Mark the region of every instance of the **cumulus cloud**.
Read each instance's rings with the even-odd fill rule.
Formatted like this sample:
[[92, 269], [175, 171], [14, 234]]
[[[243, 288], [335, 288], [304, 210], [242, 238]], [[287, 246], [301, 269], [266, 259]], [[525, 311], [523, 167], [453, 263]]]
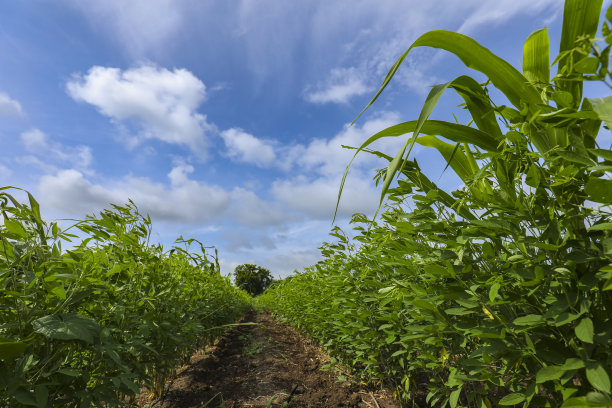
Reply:
[[19, 102], [11, 98], [5, 92], [0, 92], [0, 115], [11, 116], [19, 117], [24, 115], [21, 105]]
[[[81, 145], [73, 147], [63, 145], [59, 143], [51, 141], [45, 133], [35, 128], [28, 131], [21, 133], [20, 138], [21, 141], [27, 151], [43, 158], [45, 163], [49, 162], [58, 164], [64, 167], [76, 167], [82, 169], [89, 167], [93, 160], [93, 156], [90, 147]], [[33, 161], [40, 161], [36, 157]], [[27, 160], [32, 162], [32, 158]]]
[[143, 213], [148, 213], [157, 220], [190, 224], [208, 221], [217, 217], [226, 210], [230, 202], [229, 194], [221, 188], [192, 180], [188, 176], [194, 169], [188, 165], [181, 165], [173, 168], [168, 175], [170, 186], [142, 177], [128, 176], [122, 179], [112, 181], [106, 185], [90, 181], [79, 171], [72, 169], [60, 171], [52, 175], [46, 175], [41, 178], [38, 188], [42, 202], [56, 210], [78, 215], [88, 214], [108, 207], [110, 203], [121, 204], [131, 198]]
[[269, 142], [259, 139], [252, 135], [238, 128], [231, 128], [220, 133], [225, 143], [229, 157], [237, 161], [247, 163], [253, 164], [259, 167], [269, 167], [275, 164], [276, 160], [276, 156], [273, 145]]
[[354, 97], [363, 95], [372, 91], [372, 88], [366, 84], [365, 76], [358, 73], [358, 71], [353, 67], [351, 68], [337, 68], [332, 70], [330, 76], [325, 83], [318, 85], [314, 91], [307, 89], [305, 97], [307, 101], [318, 104], [331, 103], [346, 104]]
[[84, 75], [77, 75], [67, 83], [67, 90], [70, 96], [78, 101], [84, 101], [97, 107], [101, 113], [119, 124], [135, 123], [141, 132], [130, 140], [134, 145], [145, 139], [157, 139], [167, 143], [186, 146], [196, 153], [203, 154], [206, 146], [206, 133], [214, 130], [214, 126], [208, 123], [205, 116], [195, 111], [206, 98], [206, 86], [188, 70], [182, 69], [169, 70], [152, 66], [143, 66], [123, 71], [117, 68], [94, 66]]
[[78, 216], [95, 212], [108, 207], [111, 203], [120, 204], [132, 199], [143, 213], [148, 213], [156, 220], [190, 225], [207, 222], [222, 222], [226, 220], [246, 228], [264, 228], [281, 225], [296, 217], [278, 204], [261, 199], [252, 191], [238, 187], [229, 190], [190, 178], [195, 169], [191, 164], [177, 163], [167, 175], [168, 183], [157, 182], [145, 177], [128, 176], [118, 179], [95, 183], [84, 173], [74, 169], [61, 170], [51, 174], [43, 175], [38, 186], [42, 201], [53, 209]]
[[[341, 177], [318, 177], [313, 180], [304, 176], [299, 176], [295, 178], [275, 181], [272, 186], [272, 192], [276, 199], [293, 209], [301, 212], [314, 219], [331, 220], [334, 214], [340, 185]], [[344, 189], [338, 213], [338, 217], [345, 217], [357, 212], [370, 213], [376, 210], [380, 195], [373, 182], [369, 178], [352, 177], [348, 180]]]
[[232, 199], [232, 203], [229, 212], [233, 221], [237, 221], [241, 225], [254, 228], [261, 228], [275, 225], [277, 226], [296, 219], [295, 215], [290, 213], [277, 202], [272, 202], [263, 200], [252, 191], [237, 187], [230, 193]]

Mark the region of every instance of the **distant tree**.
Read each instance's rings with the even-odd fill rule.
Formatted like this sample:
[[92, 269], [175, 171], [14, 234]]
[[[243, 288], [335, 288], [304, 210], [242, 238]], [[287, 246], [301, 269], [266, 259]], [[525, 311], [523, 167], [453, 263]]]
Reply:
[[256, 296], [264, 292], [270, 285], [273, 281], [270, 271], [268, 269], [252, 264], [243, 264], [236, 267], [234, 271], [234, 276], [235, 284], [240, 288], [246, 291], [253, 296]]

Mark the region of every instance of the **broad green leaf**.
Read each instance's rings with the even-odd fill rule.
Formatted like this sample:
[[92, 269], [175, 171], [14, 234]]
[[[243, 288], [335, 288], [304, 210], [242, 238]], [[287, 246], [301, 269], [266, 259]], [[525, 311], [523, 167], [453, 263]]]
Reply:
[[599, 59], [595, 57], [586, 57], [578, 61], [574, 66], [574, 70], [579, 73], [590, 74], [596, 73], [599, 63]]
[[585, 364], [583, 360], [575, 358], [570, 358], [565, 361], [565, 362], [561, 368], [567, 371], [580, 369], [585, 367]]
[[587, 402], [594, 405], [594, 406], [607, 407], [612, 407], [612, 399], [610, 396], [597, 392], [589, 392], [586, 397]]
[[510, 405], [514, 405], [518, 404], [522, 402], [526, 399], [526, 395], [519, 393], [512, 393], [503, 397], [499, 402], [499, 404], [505, 406]]
[[531, 165], [526, 175], [525, 181], [527, 185], [536, 188], [540, 185], [541, 177], [539, 168], [535, 165]]
[[535, 31], [530, 35], [525, 43], [523, 50], [523, 74], [532, 84], [548, 84], [550, 79], [549, 44], [549, 39], [547, 29], [545, 28]]
[[463, 387], [459, 387], [459, 388], [451, 392], [450, 396], [449, 397], [449, 403], [451, 408], [455, 408], [457, 406], [461, 391], [461, 388]]
[[498, 294], [498, 292], [501, 287], [500, 283], [495, 282], [491, 287], [489, 291], [489, 300], [492, 302], [494, 302]]
[[612, 204], [612, 180], [604, 179], [592, 178], [587, 182], [584, 190], [589, 195], [589, 200], [600, 203], [607, 204]]
[[604, 223], [596, 224], [588, 228], [588, 231], [600, 231], [612, 230], [612, 223], [610, 222], [606, 222], [608, 223]]
[[597, 114], [601, 120], [605, 122], [606, 126], [610, 129], [612, 129], [612, 96], [601, 98], [588, 98], [588, 100], [591, 104], [593, 109]]
[[437, 275], [450, 277], [454, 277], [454, 274], [451, 273], [448, 268], [435, 264], [428, 264], [430, 265], [425, 265], [423, 268], [426, 272], [433, 275]]
[[600, 149], [589, 149], [589, 153], [590, 152], [602, 158], [607, 161], [612, 161], [612, 150]]
[[575, 333], [578, 338], [583, 342], [593, 344], [594, 328], [593, 323], [590, 318], [586, 317], [581, 320], [575, 328]]
[[17, 236], [21, 239], [25, 239], [28, 235], [22, 224], [17, 221], [12, 220], [8, 218], [4, 218], [4, 225], [7, 231]]
[[38, 319], [33, 322], [34, 331], [42, 334], [51, 339], [68, 340], [76, 339], [85, 341], [89, 343], [93, 343], [94, 337], [98, 335], [100, 331], [100, 326], [92, 319], [77, 315], [67, 314], [58, 316], [54, 315], [46, 316]]
[[525, 325], [527, 326], [540, 324], [544, 322], [545, 320], [543, 316], [542, 315], [530, 314], [532, 315], [528, 315], [516, 318], [513, 322], [516, 325]]
[[586, 376], [590, 384], [597, 389], [606, 393], [610, 393], [610, 389], [611, 385], [609, 376], [604, 367], [601, 363], [595, 363], [595, 364], [587, 366], [586, 371]]
[[542, 368], [537, 372], [536, 377], [536, 381], [538, 384], [543, 383], [547, 381], [559, 379], [563, 375], [565, 371], [556, 366], [547, 366]]

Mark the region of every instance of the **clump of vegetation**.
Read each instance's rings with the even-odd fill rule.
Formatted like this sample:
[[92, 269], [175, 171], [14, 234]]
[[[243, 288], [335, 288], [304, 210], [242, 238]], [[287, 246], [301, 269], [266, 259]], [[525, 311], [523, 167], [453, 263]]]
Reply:
[[236, 286], [246, 291], [252, 296], [257, 296], [264, 292], [273, 282], [272, 275], [268, 269], [252, 264], [243, 264], [236, 267], [234, 271], [234, 278]]
[[[223, 331], [223, 326], [236, 320], [250, 307], [250, 297], [233, 286], [228, 278], [221, 276], [216, 259], [211, 259], [200, 244], [201, 253], [193, 253], [178, 245], [166, 252], [161, 245], [150, 245], [151, 219], [138, 213], [135, 204], [113, 207], [63, 230], [56, 222], [48, 223], [42, 220], [38, 203], [28, 192], [29, 204], [20, 203], [10, 192], [11, 188], [3, 186], [0, 190], [0, 212], [3, 223], [0, 227], [0, 407], [57, 407], [124, 406], [127, 397], [136, 395], [144, 384], [156, 395], [160, 394], [167, 379], [177, 366], [188, 359], [193, 351], [210, 343]], [[72, 242], [72, 249], [62, 250], [62, 242]], [[178, 239], [177, 244], [189, 244], [195, 241]], [[76, 243], [75, 229], [83, 239]]]
[[[466, 66], [487, 75], [485, 84], [465, 75], [432, 88], [417, 120], [394, 125], [369, 138], [357, 151], [374, 154], [389, 161], [388, 167], [376, 175], [388, 204], [379, 222], [356, 213], [352, 220], [359, 235], [353, 243], [337, 228], [332, 232], [338, 242], [323, 245], [323, 261], [268, 291], [260, 301], [320, 340], [335, 358], [360, 369], [363, 378], [392, 385], [400, 399], [429, 405], [490, 407], [494, 406], [611, 407], [612, 319], [612, 149], [597, 143], [602, 124], [612, 130], [612, 98], [583, 98], [583, 81], [610, 83], [611, 7], [602, 28], [604, 44], [595, 41], [602, 0], [568, 0], [565, 5], [560, 52], [554, 63], [558, 69], [551, 79], [548, 35], [545, 29], [534, 32], [524, 44], [522, 73], [466, 35], [438, 30], [422, 35], [393, 66], [369, 107], [385, 88], [409, 52], [419, 46], [439, 48], [457, 55]], [[465, 185], [457, 191], [446, 192], [433, 183], [408, 156], [415, 143], [437, 150]], [[450, 88], [460, 96], [471, 119], [466, 125], [428, 119], [442, 94]], [[407, 135], [406, 143], [395, 156], [367, 149], [375, 140]], [[491, 87], [505, 95], [501, 106], [492, 101]]]

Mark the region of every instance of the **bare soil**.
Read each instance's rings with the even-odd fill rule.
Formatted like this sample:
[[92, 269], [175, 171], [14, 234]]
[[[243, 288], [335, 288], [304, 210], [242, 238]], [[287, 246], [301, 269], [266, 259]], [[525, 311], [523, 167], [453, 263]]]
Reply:
[[170, 381], [164, 394], [158, 401], [146, 401], [146, 394], [139, 396], [140, 406], [160, 408], [182, 408], [223, 407], [228, 408], [251, 407], [305, 407], [396, 408], [390, 391], [369, 389], [364, 385], [349, 380], [339, 381], [337, 371], [321, 370], [329, 361], [329, 357], [290, 326], [276, 322], [269, 314], [258, 314], [251, 312], [241, 322], [253, 322], [258, 324], [233, 327], [210, 348], [191, 357], [190, 364], [179, 369], [175, 378]]

